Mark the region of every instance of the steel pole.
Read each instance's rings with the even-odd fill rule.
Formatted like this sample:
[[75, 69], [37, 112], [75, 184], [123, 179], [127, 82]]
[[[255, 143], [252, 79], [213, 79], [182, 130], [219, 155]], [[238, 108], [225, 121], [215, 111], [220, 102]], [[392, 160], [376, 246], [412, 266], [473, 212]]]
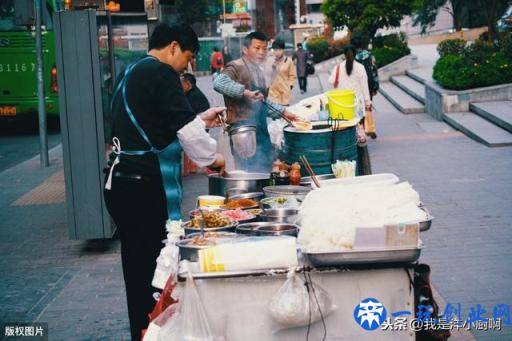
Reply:
[[43, 73], [43, 61], [42, 38], [41, 26], [42, 6], [41, 0], [35, 0], [35, 5], [36, 33], [35, 39], [36, 45], [36, 62], [38, 105], [39, 136], [40, 138], [40, 163], [42, 167], [49, 167], [47, 125], [45, 107], [44, 84]]

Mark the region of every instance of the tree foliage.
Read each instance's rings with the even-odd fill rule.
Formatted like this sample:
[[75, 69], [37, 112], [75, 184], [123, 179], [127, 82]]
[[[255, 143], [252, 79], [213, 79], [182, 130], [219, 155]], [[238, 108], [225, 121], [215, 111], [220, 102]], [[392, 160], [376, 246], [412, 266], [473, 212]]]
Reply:
[[407, 0], [325, 0], [321, 7], [323, 12], [329, 20], [332, 26], [347, 26], [350, 31], [356, 31], [370, 39], [374, 37], [376, 32], [379, 28], [400, 26], [400, 22], [404, 16], [412, 13], [413, 5], [413, 1]]
[[464, 13], [471, 9], [483, 17], [488, 28], [489, 36], [489, 40], [494, 40], [495, 36], [497, 20], [502, 16], [508, 6], [509, 0], [475, 0], [471, 2], [464, 0], [414, 0], [414, 25], [421, 25], [422, 32], [425, 32], [427, 28], [434, 25], [439, 9], [447, 10], [452, 16], [454, 24], [454, 28], [459, 32], [462, 28], [462, 18]]

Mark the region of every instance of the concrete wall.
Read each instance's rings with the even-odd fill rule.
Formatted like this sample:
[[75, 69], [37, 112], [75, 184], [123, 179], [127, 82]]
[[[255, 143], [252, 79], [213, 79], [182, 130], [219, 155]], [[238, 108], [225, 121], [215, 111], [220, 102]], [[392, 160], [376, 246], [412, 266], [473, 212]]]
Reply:
[[444, 113], [451, 112], [464, 112], [469, 111], [469, 106], [470, 102], [484, 102], [493, 101], [512, 100], [512, 83], [494, 86], [458, 91], [447, 90], [432, 82], [427, 82], [425, 91], [426, 95], [426, 104], [425, 108], [426, 112], [437, 119], [442, 120]]
[[378, 69], [379, 79], [380, 82], [384, 82], [389, 81], [390, 77], [392, 76], [405, 74], [405, 71], [408, 70], [413, 69], [418, 67], [418, 57], [413, 54], [409, 54], [387, 65], [382, 67]]

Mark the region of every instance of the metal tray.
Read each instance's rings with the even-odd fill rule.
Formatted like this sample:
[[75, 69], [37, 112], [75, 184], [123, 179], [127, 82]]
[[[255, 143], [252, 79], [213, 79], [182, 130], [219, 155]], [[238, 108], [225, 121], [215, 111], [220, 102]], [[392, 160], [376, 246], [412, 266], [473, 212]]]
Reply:
[[419, 207], [422, 210], [427, 213], [427, 220], [420, 222], [419, 223], [420, 232], [423, 232], [428, 230], [431, 228], [432, 222], [434, 218], [430, 213], [426, 207], [422, 204], [420, 204]]
[[309, 253], [303, 252], [313, 267], [314, 266], [322, 267], [329, 266], [336, 266], [360, 264], [391, 263], [408, 263], [413, 262], [419, 259], [421, 253], [422, 245], [415, 248], [385, 249], [379, 250], [362, 250], [341, 252], [323, 253]]
[[[276, 268], [274, 269], [248, 270], [242, 271], [235, 271], [213, 272], [192, 272], [192, 277], [195, 279], [208, 279], [231, 278], [239, 277], [256, 276], [266, 276], [278, 274], [286, 274], [289, 269], [287, 268]], [[178, 274], [178, 279], [183, 280], [187, 278], [187, 272], [181, 270]]]

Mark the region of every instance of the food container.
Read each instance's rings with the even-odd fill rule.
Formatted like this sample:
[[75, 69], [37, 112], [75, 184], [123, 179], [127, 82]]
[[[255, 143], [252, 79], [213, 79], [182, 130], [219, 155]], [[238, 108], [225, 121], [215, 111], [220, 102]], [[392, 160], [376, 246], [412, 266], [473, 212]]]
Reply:
[[248, 210], [242, 210], [240, 211], [249, 216], [251, 216], [244, 219], [235, 219], [235, 218], [231, 216], [227, 216], [230, 211], [236, 211], [234, 210], [223, 210], [225, 214], [223, 214], [229, 218], [229, 219], [234, 220], [238, 222], [238, 224], [246, 223], [256, 221], [257, 218], [259, 218], [255, 215], [249, 212], [246, 211]]
[[268, 186], [263, 188], [263, 193], [264, 191], [266, 197], [276, 197], [293, 198], [301, 202], [303, 201], [307, 194], [311, 189], [303, 186], [285, 185], [280, 186]]
[[191, 245], [192, 238], [200, 235], [200, 233], [194, 233], [190, 235], [185, 239], [175, 242], [179, 249], [180, 260], [187, 260], [193, 262], [197, 262], [199, 258], [198, 255], [199, 250], [208, 248], [212, 246], [216, 245], [215, 239], [229, 239], [237, 237], [235, 233], [219, 232], [213, 233], [209, 232], [205, 233], [205, 237], [213, 239], [211, 244], [207, 245]]
[[209, 190], [209, 194], [225, 196], [230, 189], [237, 189], [230, 195], [239, 194], [243, 191], [248, 192], [261, 192], [264, 186], [270, 186], [270, 174], [262, 173], [232, 172], [224, 177], [217, 173], [208, 175]]
[[[205, 207], [201, 209], [204, 211], [202, 212], [210, 212], [214, 211], [217, 212], [221, 212], [225, 210], [221, 208], [217, 208]], [[194, 219], [193, 218], [198, 216], [201, 214], [199, 210], [200, 209], [195, 209], [188, 212], [190, 219]]]
[[295, 224], [298, 218], [299, 209], [289, 208], [278, 208], [276, 209], [265, 209], [260, 215], [260, 219], [264, 221], [271, 222], [286, 223]]
[[200, 207], [217, 207], [217, 208], [223, 205], [225, 201], [226, 198], [224, 196], [210, 195], [200, 195], [202, 196], [198, 196], [197, 202], [197, 206]]
[[263, 226], [266, 226], [271, 225], [267, 222], [253, 222], [249, 223], [239, 224], [236, 228], [236, 233], [240, 234], [251, 235], [257, 235], [257, 229]]
[[295, 208], [295, 209], [299, 207], [301, 203], [296, 199], [294, 198], [276, 197], [272, 197], [270, 198], [265, 198], [260, 201], [259, 206], [264, 210], [282, 208], [280, 209], [289, 208]]
[[262, 199], [264, 198], [265, 194], [262, 192], [248, 192], [250, 193], [236, 194], [229, 197], [229, 200], [244, 199], [250, 199], [256, 202], [258, 202]]
[[[300, 183], [301, 186], [310, 187], [312, 187], [313, 181], [310, 176], [307, 177], [302, 177]], [[320, 183], [321, 182], [325, 180], [334, 179], [336, 179], [335, 178], [334, 174], [325, 174], [321, 175], [317, 175], [316, 177]]]
[[298, 226], [293, 224], [287, 224], [281, 223], [279, 224], [271, 224], [263, 225], [255, 229], [256, 235], [261, 236], [278, 236], [282, 235], [297, 236], [298, 232]]
[[[207, 233], [214, 232], [235, 232], [238, 222], [234, 221], [232, 221], [229, 225], [218, 227], [204, 227], [204, 233], [209, 232]], [[201, 228], [199, 227], [189, 227], [190, 221], [188, 221], [183, 223], [182, 222], [182, 226], [186, 235], [188, 236], [188, 235], [201, 232]]]

